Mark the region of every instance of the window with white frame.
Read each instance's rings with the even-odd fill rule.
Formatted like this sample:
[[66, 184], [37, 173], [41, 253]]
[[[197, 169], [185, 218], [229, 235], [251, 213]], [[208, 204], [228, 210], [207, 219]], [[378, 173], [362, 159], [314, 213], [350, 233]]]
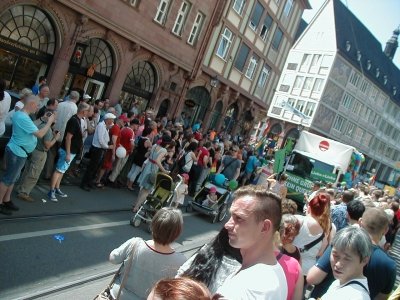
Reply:
[[268, 13], [265, 17], [263, 24], [260, 31], [260, 37], [265, 41], [266, 39], [273, 22], [273, 20], [272, 18]]
[[332, 127], [334, 128], [332, 129], [338, 130], [336, 131], [342, 132], [345, 122], [345, 120], [342, 116], [338, 115], [337, 115], [335, 119]]
[[312, 58], [312, 55], [310, 54], [304, 54], [300, 67], [300, 72], [307, 72], [309, 67], [310, 67], [311, 62]]
[[313, 58], [312, 58], [309, 72], [312, 73], [317, 73], [318, 69], [319, 71], [319, 66], [321, 62], [322, 56], [323, 55], [317, 54], [313, 55]]
[[358, 142], [359, 143], [360, 143], [362, 139], [364, 134], [364, 130], [362, 128], [358, 127], [357, 127], [355, 131], [355, 133], [353, 137], [354, 141]]
[[305, 109], [304, 114], [309, 117], [311, 117], [313, 114], [315, 109], [316, 103], [312, 102], [308, 102]]
[[289, 16], [292, 10], [293, 4], [293, 0], [287, 0], [287, 1], [284, 8], [283, 13], [283, 15], [287, 17], [288, 16]]
[[196, 44], [197, 41], [201, 31], [203, 24], [204, 16], [202, 13], [198, 12], [196, 16], [195, 21], [193, 24], [188, 40], [188, 42], [191, 46], [192, 45]]
[[264, 88], [269, 77], [269, 76], [271, 69], [267, 64], [264, 64], [262, 71], [261, 71], [257, 85], [258, 87], [263, 88]]
[[224, 28], [223, 32], [222, 32], [220, 41], [216, 54], [221, 58], [225, 60], [226, 60], [230, 47], [232, 43], [233, 37], [233, 33], [228, 28]]
[[244, 0], [235, 0], [233, 4], [233, 8], [235, 12], [236, 11], [239, 15], [242, 15], [243, 11], [246, 1]]
[[244, 43], [242, 43], [241, 47], [236, 57], [235, 64], [234, 63], [235, 68], [239, 70], [239, 71], [243, 71], [245, 64], [247, 60], [248, 55], [250, 51], [250, 48]]
[[303, 100], [297, 100], [297, 102], [295, 108], [301, 112], [303, 112], [305, 107], [305, 101]]
[[258, 26], [264, 11], [264, 8], [262, 4], [258, 1], [257, 1], [254, 8], [252, 15], [250, 19], [249, 26], [251, 28], [254, 30], [256, 30]]
[[353, 101], [355, 101], [355, 98], [349, 94], [345, 93], [341, 103], [342, 106], [348, 109], [350, 109], [352, 106]]
[[289, 106], [294, 108], [295, 106], [296, 99], [290, 98], [289, 98], [287, 102]]
[[305, 91], [309, 91], [311, 90], [312, 82], [313, 78], [309, 77], [306, 77], [305, 82], [304, 80], [303, 90]]
[[364, 120], [368, 120], [369, 118], [371, 113], [371, 109], [367, 107], [365, 107], [365, 110], [363, 118]]
[[166, 20], [169, 8], [170, 2], [170, 0], [160, 0], [157, 10], [156, 16], [155, 16], [154, 20], [158, 23], [162, 25], [164, 25]]
[[353, 86], [358, 87], [358, 85], [360, 81], [360, 75], [358, 73], [354, 72], [353, 72], [350, 77], [349, 81]]
[[354, 135], [355, 124], [351, 122], [347, 122], [347, 124], [345, 134], [347, 136], [352, 137], [353, 133]]
[[271, 45], [273, 49], [278, 50], [281, 43], [282, 42], [283, 34], [282, 30], [278, 27], [277, 27], [272, 40], [272, 44]]
[[314, 93], [321, 93], [322, 91], [323, 79], [320, 78], [316, 78], [314, 84], [312, 91]]
[[254, 76], [258, 63], [259, 58], [255, 55], [254, 54], [251, 58], [245, 74], [245, 75], [248, 79], [252, 80]]
[[360, 87], [360, 91], [365, 94], [368, 92], [369, 85], [368, 81], [364, 79], [362, 82], [361, 86]]
[[185, 24], [187, 16], [189, 12], [191, 5], [189, 2], [183, 1], [177, 15], [172, 31], [175, 35], [181, 36], [184, 24]]
[[296, 76], [296, 78], [294, 84], [294, 88], [297, 89], [301, 89], [303, 85], [304, 77], [302, 76]]
[[355, 100], [352, 108], [352, 111], [354, 114], [358, 114], [360, 111], [361, 107], [362, 107], [360, 102]]

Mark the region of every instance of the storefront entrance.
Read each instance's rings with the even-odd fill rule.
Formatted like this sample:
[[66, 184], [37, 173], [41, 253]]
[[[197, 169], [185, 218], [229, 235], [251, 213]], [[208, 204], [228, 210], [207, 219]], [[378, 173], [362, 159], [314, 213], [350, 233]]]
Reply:
[[135, 109], [139, 114], [145, 111], [148, 107], [150, 101], [156, 88], [158, 83], [157, 74], [154, 67], [150, 62], [146, 61], [139, 61], [133, 65], [131, 71], [128, 75], [125, 81], [121, 92], [119, 100], [124, 112], [126, 112], [131, 110], [134, 103], [135, 103]]
[[54, 27], [45, 12], [34, 6], [30, 5], [21, 5], [13, 7], [6, 11], [1, 13], [0, 18], [0, 77], [6, 80], [8, 89], [18, 91], [25, 87], [32, 88], [39, 76], [46, 75], [48, 68], [52, 61], [55, 49], [56, 39]]
[[60, 97], [64, 97], [69, 94], [70, 91], [74, 90], [79, 91], [81, 95], [86, 94], [91, 95], [91, 101], [93, 102], [98, 99], [102, 99], [106, 88], [111, 76], [113, 68], [113, 57], [111, 49], [108, 44], [103, 39], [93, 38], [86, 43], [77, 43], [70, 61], [70, 65], [68, 73], [65, 77]]
[[192, 88], [187, 92], [183, 110], [190, 119], [190, 125], [194, 124], [198, 120], [204, 120], [207, 110], [210, 105], [211, 99], [210, 95], [208, 91], [205, 87], [198, 86]]

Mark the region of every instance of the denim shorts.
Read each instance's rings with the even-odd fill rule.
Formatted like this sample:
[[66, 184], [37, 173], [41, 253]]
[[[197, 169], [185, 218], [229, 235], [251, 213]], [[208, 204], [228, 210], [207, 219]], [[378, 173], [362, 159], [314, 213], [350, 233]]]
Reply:
[[76, 155], [76, 154], [71, 153], [70, 156], [70, 161], [68, 162], [65, 161], [66, 155], [66, 151], [60, 147], [58, 151], [59, 158], [56, 164], [56, 171], [57, 171], [61, 173], [65, 173], [68, 169], [69, 168], [72, 161]]
[[16, 183], [20, 176], [21, 171], [24, 166], [27, 159], [26, 157], [21, 157], [16, 155], [11, 151], [9, 147], [5, 147], [5, 156], [6, 168], [5, 172], [1, 181], [7, 186], [14, 185], [12, 184]]

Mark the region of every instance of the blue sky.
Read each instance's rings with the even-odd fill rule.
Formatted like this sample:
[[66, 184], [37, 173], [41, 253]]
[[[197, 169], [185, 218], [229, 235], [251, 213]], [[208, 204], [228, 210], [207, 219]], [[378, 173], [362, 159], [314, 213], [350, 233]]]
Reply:
[[[400, 25], [400, 0], [341, 0], [349, 9], [370, 31], [382, 45], [383, 50], [388, 40], [392, 35], [393, 31]], [[305, 10], [302, 17], [308, 22], [310, 21], [324, 2], [324, 0], [309, 0], [313, 9], [311, 10]], [[400, 68], [400, 46], [397, 50], [393, 60], [397, 67]]]

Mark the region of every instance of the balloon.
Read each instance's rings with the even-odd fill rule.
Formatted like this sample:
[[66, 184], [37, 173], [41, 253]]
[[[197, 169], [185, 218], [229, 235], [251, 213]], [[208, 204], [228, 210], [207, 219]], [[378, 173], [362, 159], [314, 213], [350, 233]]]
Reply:
[[126, 154], [126, 150], [123, 146], [119, 146], [116, 150], [116, 156], [119, 158], [125, 158], [127, 153]]
[[231, 190], [235, 190], [238, 186], [238, 182], [235, 180], [231, 180], [229, 183], [229, 187]]
[[217, 185], [222, 186], [223, 186], [223, 185], [225, 181], [225, 176], [222, 174], [216, 174], [214, 180]]

